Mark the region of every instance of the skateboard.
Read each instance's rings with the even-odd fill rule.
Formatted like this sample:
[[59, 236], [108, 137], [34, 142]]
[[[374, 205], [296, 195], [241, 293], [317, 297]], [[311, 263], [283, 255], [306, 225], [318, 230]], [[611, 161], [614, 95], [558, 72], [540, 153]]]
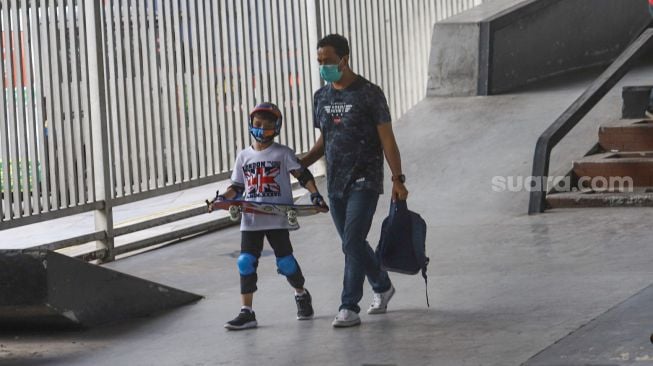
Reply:
[[286, 217], [290, 225], [295, 226], [298, 224], [297, 217], [302, 216], [307, 216], [321, 213], [328, 212], [328, 208], [324, 208], [316, 205], [306, 205], [284, 204], [264, 202], [257, 202], [242, 200], [221, 200], [215, 199], [211, 201], [206, 200], [206, 204], [214, 210], [219, 209], [229, 211], [229, 216], [232, 221], [236, 221], [240, 219], [242, 213], [284, 216]]

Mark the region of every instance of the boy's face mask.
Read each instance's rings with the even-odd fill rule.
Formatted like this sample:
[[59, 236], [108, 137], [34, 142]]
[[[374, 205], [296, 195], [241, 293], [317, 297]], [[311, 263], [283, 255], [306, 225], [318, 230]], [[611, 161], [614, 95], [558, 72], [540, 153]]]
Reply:
[[259, 127], [251, 127], [250, 129], [250, 133], [255, 140], [262, 143], [265, 143], [273, 140], [276, 135], [276, 130], [275, 128], [269, 129], [267, 129]]
[[340, 70], [339, 63], [337, 64], [330, 64], [320, 65], [320, 70], [319, 68], [320, 75], [325, 81], [330, 82], [336, 82], [340, 80], [342, 76], [343, 72]]

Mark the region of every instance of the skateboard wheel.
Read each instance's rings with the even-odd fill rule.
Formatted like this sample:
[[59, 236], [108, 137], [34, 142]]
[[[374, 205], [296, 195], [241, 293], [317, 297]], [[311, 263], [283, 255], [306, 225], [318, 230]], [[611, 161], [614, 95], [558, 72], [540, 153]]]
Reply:
[[241, 210], [239, 206], [234, 206], [229, 206], [229, 214], [230, 218], [232, 221], [236, 221], [240, 218]]
[[295, 226], [293, 225], [297, 225], [297, 212], [294, 210], [289, 210], [286, 212], [289, 224]]

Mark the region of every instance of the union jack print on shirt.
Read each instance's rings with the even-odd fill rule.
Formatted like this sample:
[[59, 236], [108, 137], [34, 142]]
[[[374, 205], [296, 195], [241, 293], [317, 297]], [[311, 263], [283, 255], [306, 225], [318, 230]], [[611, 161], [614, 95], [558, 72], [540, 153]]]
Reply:
[[279, 184], [276, 182], [275, 178], [279, 175], [281, 163], [277, 161], [268, 161], [264, 162], [258, 162], [244, 165], [243, 170], [245, 177], [247, 189], [247, 198], [268, 197], [273, 197], [281, 195]]

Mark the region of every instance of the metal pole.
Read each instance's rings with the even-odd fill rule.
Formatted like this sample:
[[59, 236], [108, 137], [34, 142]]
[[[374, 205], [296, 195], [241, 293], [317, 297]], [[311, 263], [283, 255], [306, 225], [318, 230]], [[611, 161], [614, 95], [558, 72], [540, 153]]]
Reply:
[[101, 261], [111, 261], [115, 259], [114, 248], [113, 222], [110, 172], [108, 129], [106, 109], [105, 80], [103, 49], [101, 8], [102, 1], [84, 1], [87, 34], [89, 78], [90, 112], [92, 126], [93, 156], [93, 166], [95, 177], [95, 200], [104, 202], [104, 208], [95, 211], [95, 231], [103, 231], [107, 234], [104, 239], [96, 242], [98, 249], [106, 249], [106, 254]]

